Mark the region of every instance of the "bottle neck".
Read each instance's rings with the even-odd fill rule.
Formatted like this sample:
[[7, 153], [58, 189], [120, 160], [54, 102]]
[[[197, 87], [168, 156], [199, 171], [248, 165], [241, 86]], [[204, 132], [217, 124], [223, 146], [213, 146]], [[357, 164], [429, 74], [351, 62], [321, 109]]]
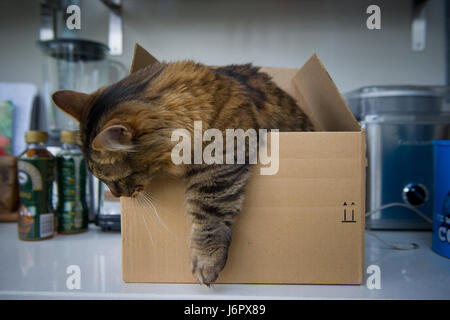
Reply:
[[62, 147], [63, 150], [78, 150], [78, 145], [77, 147], [76, 143], [68, 142], [63, 142], [61, 147]]
[[44, 142], [31, 142], [27, 143], [27, 149], [46, 149], [46, 143]]

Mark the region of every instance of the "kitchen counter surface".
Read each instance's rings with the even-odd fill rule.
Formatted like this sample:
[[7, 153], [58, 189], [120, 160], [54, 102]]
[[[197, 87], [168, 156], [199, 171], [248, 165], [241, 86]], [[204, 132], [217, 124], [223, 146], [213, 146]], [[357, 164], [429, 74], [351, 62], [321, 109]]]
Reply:
[[[103, 232], [94, 226], [90, 226], [89, 232], [73, 235], [59, 235], [50, 240], [31, 242], [20, 241], [17, 236], [17, 228], [15, 223], [0, 223], [0, 299], [324, 299], [328, 298], [339, 299], [450, 299], [450, 260], [431, 251], [431, 232], [411, 232], [401, 231], [393, 232], [379, 231], [374, 234], [386, 241], [405, 244], [412, 242], [418, 244], [419, 248], [411, 250], [394, 250], [389, 248], [370, 234], [366, 232], [366, 269], [373, 270], [372, 264], [379, 267], [381, 288], [368, 289], [367, 283], [374, 277], [367, 272], [362, 286], [312, 285], [216, 285], [210, 289], [196, 284], [125, 284], [121, 278], [121, 243], [120, 232]], [[80, 271], [80, 289], [70, 289], [74, 275], [67, 273], [69, 266], [78, 266]]]

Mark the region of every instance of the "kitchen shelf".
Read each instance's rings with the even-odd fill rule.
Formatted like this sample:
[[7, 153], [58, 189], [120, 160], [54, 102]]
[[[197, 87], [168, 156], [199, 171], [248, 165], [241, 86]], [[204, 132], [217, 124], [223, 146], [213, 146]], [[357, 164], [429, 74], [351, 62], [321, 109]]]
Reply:
[[[378, 231], [374, 233], [386, 241], [404, 243], [416, 242], [420, 248], [413, 250], [394, 250], [390, 249], [370, 235], [366, 233], [366, 269], [371, 265], [379, 266], [381, 273], [381, 289], [369, 289], [365, 284], [371, 274], [367, 272], [362, 286], [314, 285], [231, 285], [217, 284], [210, 288], [194, 284], [127, 284], [122, 281], [121, 272], [121, 240], [119, 232], [104, 232], [92, 225], [87, 233], [72, 235], [59, 235], [52, 239], [34, 242], [20, 241], [17, 236], [17, 227], [15, 223], [0, 223], [0, 299], [233, 299], [447, 299], [450, 295], [450, 260], [438, 255], [431, 250], [431, 232], [389, 231]], [[67, 268], [72, 265], [80, 266], [81, 289], [69, 290], [66, 284], [68, 277]]]

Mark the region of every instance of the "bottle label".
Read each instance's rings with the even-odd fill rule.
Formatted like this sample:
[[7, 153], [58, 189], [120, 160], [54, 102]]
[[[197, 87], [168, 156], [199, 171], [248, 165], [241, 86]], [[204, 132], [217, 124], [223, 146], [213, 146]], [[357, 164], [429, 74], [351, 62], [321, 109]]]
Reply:
[[68, 233], [73, 232], [77, 232], [88, 229], [88, 208], [86, 198], [86, 167], [85, 162], [81, 155], [59, 155], [57, 159], [58, 193], [58, 231]]
[[21, 204], [19, 211], [19, 219], [18, 223], [19, 229], [19, 238], [26, 240], [42, 239], [53, 236], [55, 229], [55, 225], [52, 202], [52, 191], [54, 176], [55, 161], [51, 158], [39, 158], [35, 159], [19, 159], [18, 164], [18, 176]]

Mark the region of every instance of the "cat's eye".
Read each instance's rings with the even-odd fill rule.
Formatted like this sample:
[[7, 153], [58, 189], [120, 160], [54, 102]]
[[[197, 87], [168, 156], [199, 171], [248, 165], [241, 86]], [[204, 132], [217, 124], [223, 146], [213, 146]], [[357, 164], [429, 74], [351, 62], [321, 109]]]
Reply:
[[137, 173], [133, 172], [123, 177], [116, 180], [116, 181], [120, 182], [121, 181], [125, 181], [123, 180], [127, 179], [136, 174]]

